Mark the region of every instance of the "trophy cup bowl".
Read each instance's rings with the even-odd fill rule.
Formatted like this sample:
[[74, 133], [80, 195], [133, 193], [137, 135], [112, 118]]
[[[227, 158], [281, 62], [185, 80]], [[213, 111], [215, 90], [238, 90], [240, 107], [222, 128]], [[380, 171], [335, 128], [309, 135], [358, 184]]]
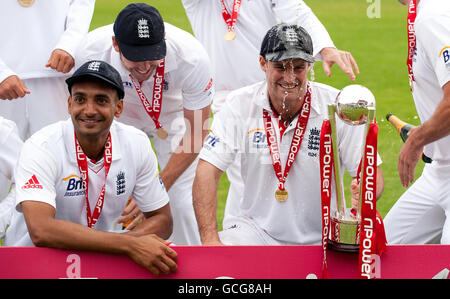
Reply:
[[[332, 123], [332, 128], [336, 133], [336, 128], [334, 114], [336, 113], [340, 119], [351, 126], [368, 125], [373, 121], [375, 114], [375, 98], [371, 91], [362, 85], [350, 85], [343, 88], [339, 93], [334, 104], [329, 109], [329, 116]], [[360, 208], [356, 211], [345, 207], [345, 203], [342, 180], [338, 174], [336, 177], [336, 184], [337, 210], [331, 218], [331, 223], [329, 244], [330, 248], [338, 251], [349, 252], [359, 252], [360, 227], [361, 220], [360, 213]], [[335, 155], [338, 151], [337, 144], [337, 134], [333, 134], [333, 145]], [[338, 156], [335, 156], [335, 165], [336, 173], [339, 173], [340, 165]], [[361, 150], [365, 143], [365, 137], [363, 138]]]
[[346, 123], [352, 125], [359, 125], [366, 124], [369, 120], [369, 108], [375, 109], [375, 98], [371, 91], [365, 87], [361, 85], [350, 85], [343, 88], [339, 93], [336, 99], [336, 109], [338, 117]]

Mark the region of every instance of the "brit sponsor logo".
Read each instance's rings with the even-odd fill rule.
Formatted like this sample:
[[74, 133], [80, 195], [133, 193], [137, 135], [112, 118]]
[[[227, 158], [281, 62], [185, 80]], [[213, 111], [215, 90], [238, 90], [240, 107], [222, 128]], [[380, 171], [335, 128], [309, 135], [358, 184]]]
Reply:
[[62, 179], [63, 182], [67, 182], [66, 189], [66, 193], [65, 191], [64, 197], [73, 197], [78, 196], [85, 195], [85, 191], [83, 187], [83, 180], [77, 175], [71, 175], [67, 177]]
[[209, 150], [210, 150], [216, 146], [216, 144], [220, 142], [220, 138], [216, 136], [215, 135], [210, 129], [209, 133], [205, 139], [204, 143], [204, 147]]
[[448, 47], [444, 47], [440, 52], [439, 57], [442, 57], [444, 63], [447, 69], [450, 70], [450, 46], [446, 46]]
[[267, 139], [267, 137], [264, 129], [254, 129], [249, 132], [250, 136], [251, 143], [253, 148], [257, 149], [268, 148]]

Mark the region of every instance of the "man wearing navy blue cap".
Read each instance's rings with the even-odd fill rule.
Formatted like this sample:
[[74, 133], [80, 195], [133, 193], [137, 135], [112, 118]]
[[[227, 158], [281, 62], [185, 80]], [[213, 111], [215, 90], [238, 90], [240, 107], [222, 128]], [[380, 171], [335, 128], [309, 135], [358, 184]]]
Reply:
[[[66, 82], [69, 88], [68, 109], [71, 119], [47, 126], [33, 135], [25, 142], [18, 161], [15, 177], [16, 204], [10, 226], [6, 233], [5, 246], [34, 246], [125, 254], [156, 275], [176, 271], [177, 253], [168, 246], [170, 242], [164, 240], [172, 233], [172, 222], [168, 195], [158, 177], [158, 166], [148, 138], [142, 131], [115, 121], [123, 109], [123, 86], [119, 73], [106, 62], [96, 60], [84, 63]], [[131, 195], [144, 213], [145, 220], [132, 231], [117, 233], [117, 221]]]
[[[200, 241], [192, 203], [192, 184], [197, 163], [197, 157], [209, 128], [210, 105], [214, 91], [209, 58], [203, 46], [190, 34], [165, 22], [155, 7], [142, 3], [133, 3], [125, 7], [118, 15], [114, 23], [97, 29], [89, 33], [76, 54], [77, 64], [92, 59], [100, 59], [108, 62], [118, 70], [123, 81], [125, 93], [124, 102], [124, 110], [120, 117], [119, 121], [136, 127], [144, 131], [153, 141], [153, 145], [157, 155], [161, 170], [161, 178], [169, 194], [174, 221], [174, 229], [170, 240], [179, 245], [199, 245]], [[121, 221], [127, 221], [129, 217], [125, 216]]]

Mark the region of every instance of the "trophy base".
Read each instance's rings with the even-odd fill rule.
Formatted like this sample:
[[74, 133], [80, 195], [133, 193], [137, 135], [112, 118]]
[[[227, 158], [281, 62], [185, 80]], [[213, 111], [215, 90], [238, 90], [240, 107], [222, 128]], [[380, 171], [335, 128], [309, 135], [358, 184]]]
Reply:
[[359, 245], [357, 244], [348, 244], [335, 242], [331, 240], [328, 240], [328, 247], [330, 250], [339, 251], [337, 252], [355, 253], [359, 253]]
[[359, 219], [351, 216], [350, 209], [346, 209], [346, 212], [344, 216], [338, 217], [337, 212], [331, 219], [331, 230], [329, 242], [329, 248], [336, 251], [354, 253], [359, 251], [359, 243], [360, 223]]

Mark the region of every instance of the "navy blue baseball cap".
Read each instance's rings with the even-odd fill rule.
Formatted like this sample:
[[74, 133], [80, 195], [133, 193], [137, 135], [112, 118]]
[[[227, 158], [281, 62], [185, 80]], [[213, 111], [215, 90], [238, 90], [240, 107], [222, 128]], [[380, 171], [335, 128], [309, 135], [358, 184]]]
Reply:
[[305, 61], [313, 63], [315, 60], [313, 56], [313, 45], [311, 37], [303, 27], [297, 25], [281, 23], [281, 24], [276, 25], [269, 29], [264, 38], [261, 46], [260, 55], [264, 57], [266, 60], [273, 61], [280, 61], [288, 59], [301, 59]]
[[85, 81], [87, 78], [92, 77], [99, 79], [104, 82], [112, 86], [118, 93], [119, 99], [123, 99], [125, 94], [121, 77], [118, 71], [114, 67], [107, 63], [103, 61], [99, 60], [93, 60], [85, 63], [81, 66], [74, 72], [72, 76], [65, 80], [68, 86], [70, 94], [73, 84], [79, 81]]
[[114, 33], [121, 52], [127, 60], [136, 62], [143, 61], [158, 60], [163, 59], [166, 55], [165, 31], [163, 19], [157, 9], [145, 3], [134, 3], [128, 5], [118, 14], [113, 27]]

